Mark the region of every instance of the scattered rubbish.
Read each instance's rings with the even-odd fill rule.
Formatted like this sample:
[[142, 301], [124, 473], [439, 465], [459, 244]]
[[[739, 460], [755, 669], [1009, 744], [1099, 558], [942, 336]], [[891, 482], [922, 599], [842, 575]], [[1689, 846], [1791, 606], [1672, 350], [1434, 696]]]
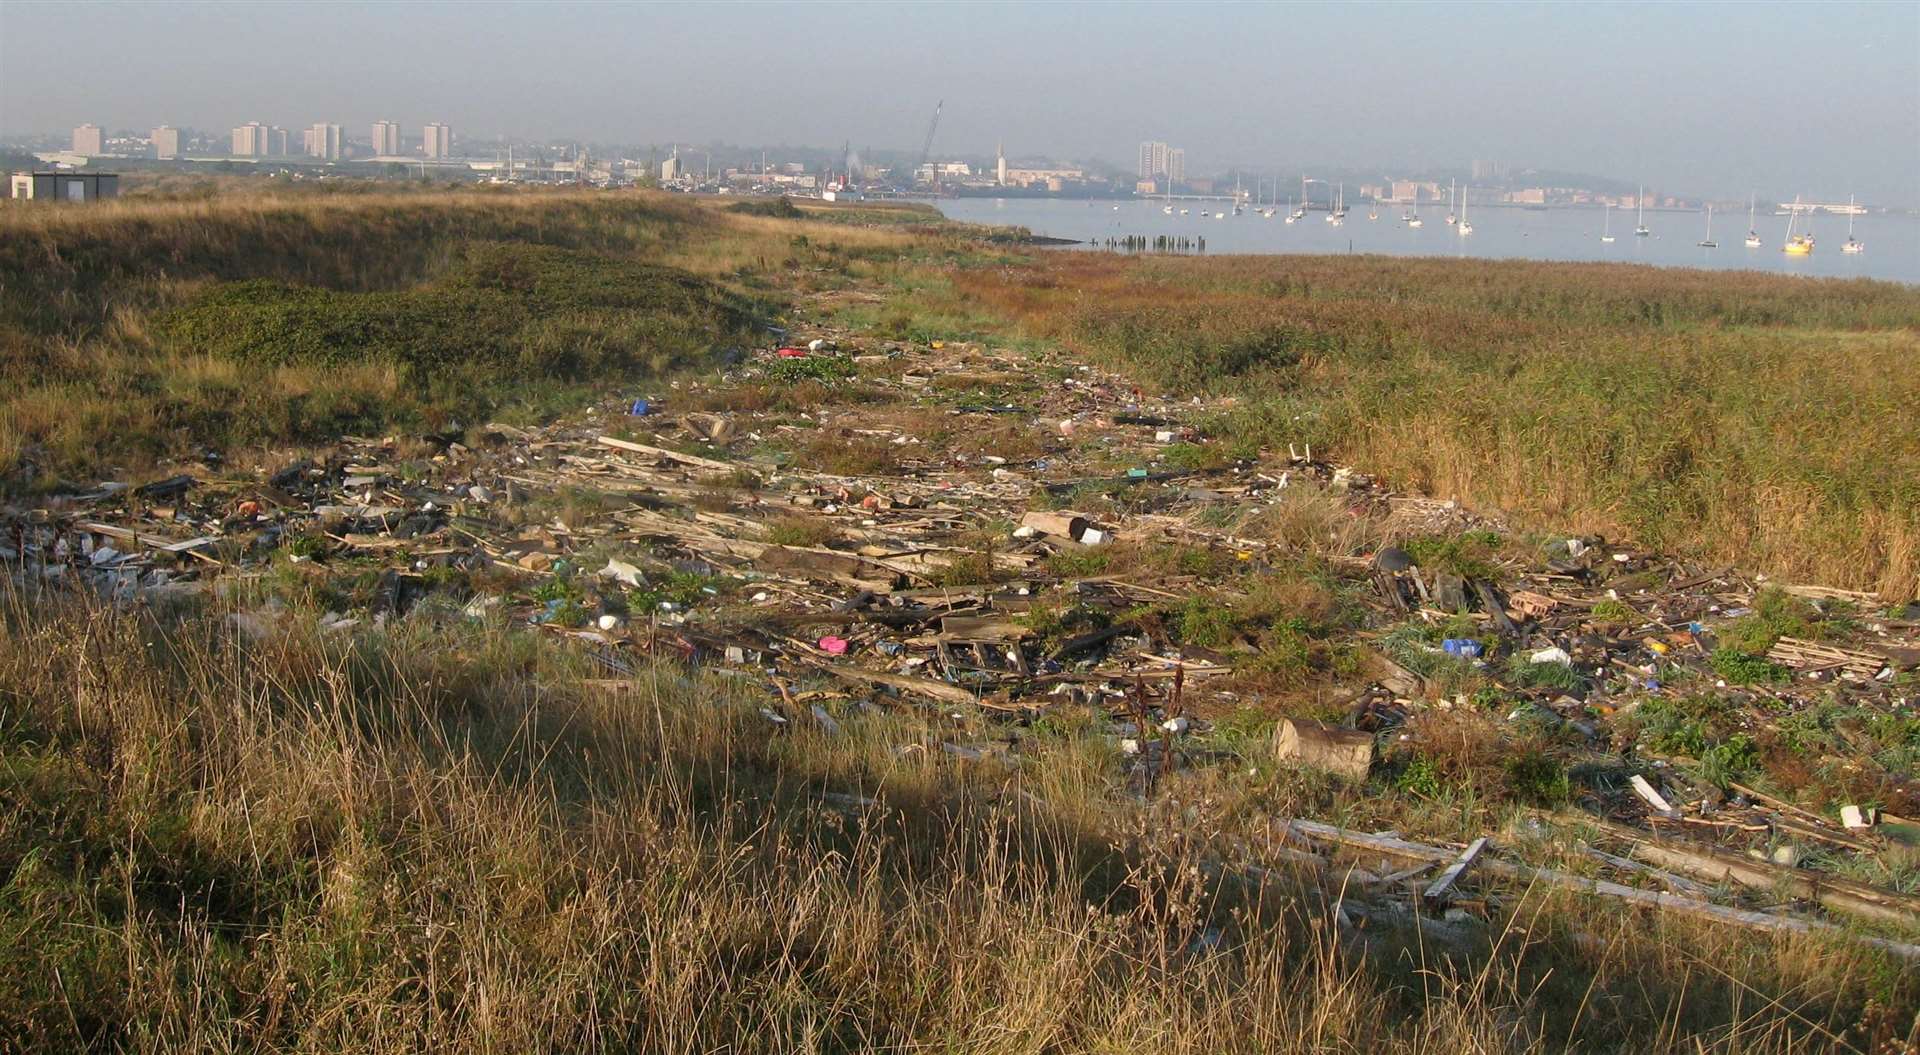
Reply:
[[1634, 774], [1628, 779], [1632, 789], [1650, 806], [1657, 812], [1664, 815], [1671, 815], [1677, 813], [1671, 805], [1642, 775]]
[[1414, 568], [1413, 558], [1406, 550], [1393, 546], [1386, 546], [1375, 553], [1373, 564], [1380, 570], [1391, 573], [1404, 572]]
[[[598, 411], [611, 436], [575, 419], [538, 429], [481, 423], [423, 449], [408, 441], [348, 438], [270, 473], [203, 467], [137, 488], [107, 480], [44, 510], [0, 512], [0, 575], [81, 585], [116, 604], [155, 604], [248, 582], [294, 581], [343, 598], [317, 624], [333, 634], [360, 634], [401, 620], [474, 619], [579, 643], [605, 660], [705, 664], [764, 695], [766, 721], [837, 735], [846, 714], [915, 707], [969, 741], [916, 750], [1014, 763], [1022, 727], [1053, 708], [1089, 711], [1119, 750], [1127, 788], [1146, 795], [1162, 773], [1217, 760], [1215, 716], [1264, 707], [1260, 650], [1284, 635], [1270, 618], [1229, 626], [1233, 611], [1307, 548], [1364, 630], [1302, 651], [1333, 651], [1358, 662], [1308, 674], [1333, 723], [1283, 718], [1272, 733], [1276, 758], [1362, 781], [1424, 743], [1421, 716], [1494, 720], [1504, 737], [1542, 727], [1639, 775], [1583, 786], [1579, 807], [1637, 840], [1660, 831], [1664, 857], [1624, 845], [1589, 861], [1653, 886], [1626, 900], [1739, 922], [1745, 912], [1704, 901], [1732, 865], [1673, 857], [1714, 841], [1754, 879], [1781, 871], [1829, 897], [1833, 855], [1865, 858], [1911, 826], [1911, 797], [1822, 813], [1706, 779], [1699, 759], [1665, 755], [1635, 729], [1700, 693], [1712, 693], [1727, 729], [1757, 740], [1772, 723], [1840, 705], [1870, 720], [1911, 714], [1920, 618], [1837, 589], [1780, 587], [1809, 606], [1852, 605], [1844, 619], [1807, 618], [1796, 636], [1754, 636], [1750, 617], [1770, 603], [1755, 579], [1613, 539], [1560, 539], [1528, 554], [1508, 545], [1470, 552], [1486, 520], [1296, 450], [1217, 469], [1173, 470], [1168, 443], [1194, 439], [1197, 414], [1184, 401], [1156, 400], [1091, 367], [1017, 407], [981, 378], [1017, 376], [1030, 362], [971, 343], [883, 348], [844, 335], [742, 354], [730, 376], [756, 381], [781, 357], [882, 354], [897, 367], [862, 372], [861, 385], [898, 400], [771, 411], [689, 384], [667, 399], [611, 400]], [[1415, 871], [1368, 862], [1368, 876], [1433, 879], [1403, 893], [1436, 909], [1466, 907], [1459, 890], [1516, 868], [1490, 843], [1411, 850]], [[264, 605], [230, 615], [231, 633], [261, 641], [286, 632], [290, 615]], [[1261, 530], [1262, 516], [1307, 516], [1309, 498], [1333, 511], [1297, 538]], [[984, 438], [1026, 425], [1032, 446]]]
[[606, 565], [598, 573], [601, 578], [614, 580], [637, 589], [647, 585], [644, 573], [636, 566], [614, 558], [609, 558]]

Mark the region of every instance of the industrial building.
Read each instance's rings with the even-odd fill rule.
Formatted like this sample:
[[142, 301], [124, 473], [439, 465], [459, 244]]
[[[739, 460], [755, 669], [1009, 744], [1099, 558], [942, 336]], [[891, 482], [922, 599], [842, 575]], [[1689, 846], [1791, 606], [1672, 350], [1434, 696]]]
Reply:
[[14, 172], [11, 177], [10, 196], [16, 199], [63, 201], [88, 201], [117, 197], [118, 175], [109, 173], [47, 172]]

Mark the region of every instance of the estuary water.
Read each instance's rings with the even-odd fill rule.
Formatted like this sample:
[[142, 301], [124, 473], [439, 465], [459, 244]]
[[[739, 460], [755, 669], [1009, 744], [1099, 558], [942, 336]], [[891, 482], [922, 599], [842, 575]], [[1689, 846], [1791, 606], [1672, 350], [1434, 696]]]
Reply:
[[[1162, 214], [1163, 201], [960, 198], [935, 203], [951, 219], [982, 224], [1024, 226], [1036, 234], [1079, 240], [1099, 249], [1126, 236], [1204, 238], [1208, 254], [1368, 253], [1413, 256], [1637, 263], [1661, 266], [1753, 270], [1822, 277], [1873, 278], [1920, 285], [1920, 216], [1878, 214], [1854, 217], [1854, 233], [1866, 248], [1861, 254], [1842, 253], [1848, 218], [1821, 213], [1810, 218], [1817, 245], [1810, 256], [1789, 256], [1781, 251], [1788, 217], [1762, 214], [1754, 222], [1763, 245], [1746, 248], [1747, 212], [1713, 214], [1714, 249], [1697, 246], [1706, 234], [1706, 216], [1700, 211], [1653, 210], [1645, 214], [1650, 236], [1635, 236], [1633, 211], [1612, 209], [1612, 243], [1602, 242], [1603, 209], [1580, 207], [1537, 209], [1475, 205], [1469, 216], [1475, 230], [1465, 237], [1444, 223], [1445, 204], [1418, 207], [1423, 226], [1415, 228], [1399, 220], [1405, 205], [1379, 204], [1377, 220], [1369, 220], [1366, 203], [1353, 204], [1343, 225], [1328, 224], [1325, 212], [1310, 212], [1295, 224], [1284, 223], [1284, 208], [1269, 220], [1252, 209], [1238, 216], [1201, 216], [1231, 206], [1217, 201], [1174, 201], [1175, 215]], [[1808, 216], [1795, 222], [1796, 232], [1806, 230]]]

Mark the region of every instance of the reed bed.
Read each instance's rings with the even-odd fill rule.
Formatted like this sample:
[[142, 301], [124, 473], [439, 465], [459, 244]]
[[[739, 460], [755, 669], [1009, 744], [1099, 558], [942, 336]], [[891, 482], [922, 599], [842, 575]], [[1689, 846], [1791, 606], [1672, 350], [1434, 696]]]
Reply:
[[949, 293], [920, 295], [924, 310], [999, 317], [1027, 336], [1058, 341], [1170, 390], [1239, 393], [1240, 407], [1215, 425], [1222, 436], [1279, 446], [1298, 442], [1411, 487], [1502, 512], [1541, 530], [1593, 532], [1826, 585], [1878, 591], [1891, 602], [1920, 596], [1920, 431], [1906, 426], [1920, 402], [1920, 290], [1895, 284], [1591, 264], [1417, 260], [1370, 257], [1167, 259], [1060, 253], [1017, 268], [956, 271]]

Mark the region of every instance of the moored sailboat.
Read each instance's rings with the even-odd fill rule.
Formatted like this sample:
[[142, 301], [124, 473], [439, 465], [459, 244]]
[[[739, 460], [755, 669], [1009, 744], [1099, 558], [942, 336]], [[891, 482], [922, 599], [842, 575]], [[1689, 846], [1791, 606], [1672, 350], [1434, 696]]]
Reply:
[[1789, 222], [1782, 251], [1789, 255], [1810, 255], [1814, 248], [1815, 241], [1811, 231], [1796, 235], [1794, 231], [1795, 222], [1800, 214], [1800, 197], [1796, 195], [1795, 201], [1789, 213]]
[[1853, 208], [1854, 204], [1854, 196], [1850, 194], [1849, 202], [1848, 237], [1842, 248], [1842, 253], [1855, 254], [1864, 252], [1864, 244], [1854, 237], [1853, 229], [1855, 212]]

